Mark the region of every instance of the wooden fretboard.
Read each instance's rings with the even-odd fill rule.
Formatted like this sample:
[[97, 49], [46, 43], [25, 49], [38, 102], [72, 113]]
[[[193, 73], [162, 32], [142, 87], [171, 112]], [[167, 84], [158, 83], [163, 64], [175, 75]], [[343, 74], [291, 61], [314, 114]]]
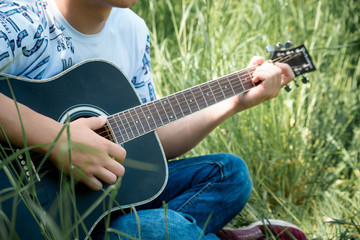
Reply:
[[255, 68], [251, 67], [225, 76], [187, 89], [160, 99], [138, 106], [108, 117], [108, 127], [115, 141], [119, 144], [121, 144], [153, 131], [163, 126], [200, 110], [236, 95], [247, 91], [256, 85], [251, 80]]

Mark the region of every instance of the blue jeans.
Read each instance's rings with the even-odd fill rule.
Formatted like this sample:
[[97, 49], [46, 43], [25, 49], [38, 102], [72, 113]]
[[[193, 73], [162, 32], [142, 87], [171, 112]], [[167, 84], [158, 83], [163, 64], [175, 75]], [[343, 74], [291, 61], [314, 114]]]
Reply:
[[[134, 213], [125, 214], [112, 219], [110, 227], [134, 237], [144, 239], [209, 239], [218, 239], [215, 234], [220, 230], [242, 210], [251, 194], [252, 188], [252, 184], [247, 167], [243, 160], [236, 156], [231, 154], [214, 154], [169, 162], [169, 178], [168, 183], [162, 194], [150, 203], [137, 207], [138, 221]], [[119, 239], [116, 234], [110, 233], [110, 239]], [[102, 237], [103, 233], [97, 231], [97, 235]], [[121, 234], [121, 239], [130, 239], [125, 237]], [[163, 208], [164, 201], [167, 205], [167, 208]]]

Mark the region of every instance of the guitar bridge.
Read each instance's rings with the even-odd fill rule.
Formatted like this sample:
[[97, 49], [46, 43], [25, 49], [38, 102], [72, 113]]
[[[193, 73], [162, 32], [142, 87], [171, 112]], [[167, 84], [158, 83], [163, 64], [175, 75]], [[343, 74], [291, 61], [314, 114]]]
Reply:
[[[30, 171], [31, 169], [32, 170], [32, 174], [37, 182], [40, 182], [40, 177], [37, 171], [36, 170], [34, 163], [30, 160], [29, 163], [30, 165], [30, 170], [27, 164], [23, 154], [20, 154], [17, 158], [19, 161], [24, 173], [27, 180], [29, 183], [31, 180], [31, 175]], [[17, 153], [19, 150], [20, 149], [16, 149]]]
[[[26, 160], [24, 154], [19, 154], [16, 158], [17, 161], [13, 161], [8, 164], [7, 164], [12, 170], [11, 172], [21, 180], [22, 180], [24, 184], [27, 184], [34, 180], [35, 183], [41, 181], [40, 177], [32, 160]], [[17, 149], [13, 150], [12, 148], [8, 147], [3, 147], [3, 144], [1, 144], [4, 150], [5, 160], [8, 155], [9, 157], [10, 155], [19, 153], [20, 149]]]

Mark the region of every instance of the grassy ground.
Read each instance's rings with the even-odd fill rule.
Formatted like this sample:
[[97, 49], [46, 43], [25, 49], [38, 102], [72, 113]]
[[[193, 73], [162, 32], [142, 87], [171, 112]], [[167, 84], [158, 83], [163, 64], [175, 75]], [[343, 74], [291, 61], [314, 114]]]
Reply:
[[189, 156], [219, 152], [230, 152], [239, 155], [247, 162], [254, 184], [254, 191], [246, 208], [230, 225], [239, 226], [258, 219], [275, 218], [290, 221], [302, 227], [311, 239], [348, 239], [360, 237], [360, 170], [359, 151], [360, 147], [359, 78], [360, 73], [359, 54], [360, 47], [359, 4], [356, 0], [335, 1], [289, 0], [216, 1], [194, 0], [158, 0], [156, 1], [139, 1], [134, 10], [146, 20], [151, 31], [152, 51], [152, 70], [157, 83], [158, 94], [163, 96], [245, 67], [253, 55], [266, 56], [265, 45], [291, 39], [296, 44], [305, 43], [313, 57], [318, 70], [310, 75], [310, 83], [301, 85], [290, 93], [282, 92], [279, 97], [248, 111], [241, 113], [229, 120], [219, 127], [195, 149], [185, 156]]

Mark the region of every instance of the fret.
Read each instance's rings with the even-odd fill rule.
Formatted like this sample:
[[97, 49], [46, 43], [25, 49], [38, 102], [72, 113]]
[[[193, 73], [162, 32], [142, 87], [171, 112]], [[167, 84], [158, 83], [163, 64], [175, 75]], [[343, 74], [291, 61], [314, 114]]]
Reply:
[[231, 77], [234, 75], [229, 75], [227, 76], [226, 77], [226, 78], [229, 84], [229, 86], [232, 92], [232, 96], [236, 95], [236, 93], [234, 89], [234, 87], [232, 83], [229, 78], [229, 76]]
[[199, 88], [199, 92], [200, 91], [202, 96], [204, 100], [204, 104], [205, 104], [204, 108], [209, 106], [208, 102], [205, 96], [203, 89], [203, 87], [205, 86], [201, 85], [197, 88]]
[[222, 94], [223, 98], [220, 99], [222, 100], [226, 99], [226, 96], [223, 90], [223, 88], [221, 84], [220, 85], [220, 81], [224, 78], [221, 78], [216, 81], [219, 87], [220, 91]]
[[193, 87], [189, 89], [189, 91], [192, 95], [193, 98], [192, 98], [195, 103], [195, 104], [197, 108], [198, 109], [194, 111], [201, 110], [198, 99], [196, 98], [196, 94], [194, 94], [195, 87]]
[[108, 122], [103, 126], [105, 127], [95, 130], [95, 132], [96, 132], [101, 136], [106, 138], [113, 142], [115, 142], [118, 140], [113, 138], [115, 137], [112, 133], [110, 125], [109, 127], [109, 122]]
[[179, 119], [185, 116], [183, 112], [182, 111], [181, 106], [176, 97], [176, 95], [172, 95], [168, 97], [168, 101], [170, 102], [170, 106], [171, 105], [176, 117], [176, 119]]
[[184, 91], [182, 91], [176, 94], [177, 101], [181, 104], [180, 105], [181, 109], [184, 115], [185, 116], [186, 116], [192, 113], [191, 109], [187, 101], [186, 97], [184, 93]]
[[128, 121], [131, 126], [131, 127], [134, 131], [133, 132], [134, 134], [134, 138], [141, 135], [141, 134], [139, 126], [139, 120], [135, 119], [134, 116], [133, 109], [132, 109], [128, 111]]
[[132, 139], [136, 137], [137, 136], [134, 132], [134, 128], [137, 129], [134, 127], [134, 123], [131, 122], [131, 120], [129, 120], [129, 116], [127, 115], [129, 115], [128, 111], [125, 111], [123, 114], [124, 117], [124, 121], [122, 121], [126, 124], [124, 124], [124, 128], [127, 133], [129, 137], [129, 139]]
[[150, 132], [152, 130], [156, 129], [154, 122], [153, 123], [154, 127], [152, 127], [149, 121], [150, 120], [154, 121], [153, 120], [151, 116], [150, 118], [150, 112], [148, 111], [146, 115], [144, 111], [144, 109], [148, 106], [144, 105], [141, 105], [139, 108], [140, 111], [138, 112], [139, 118], [144, 120], [145, 121], [140, 120], [143, 122], [147, 122], [146, 123], [145, 127], [143, 123], [143, 125], [145, 132]]
[[170, 121], [167, 115], [166, 114], [165, 110], [160, 100], [158, 100], [154, 102], [154, 105], [157, 112], [159, 116], [162, 123], [162, 126], [165, 125], [170, 122]]
[[244, 83], [245, 89], [246, 90], [248, 90], [254, 87], [255, 86], [253, 82], [251, 81], [247, 81]]
[[[150, 103], [145, 105], [145, 106], [147, 109], [147, 111], [146, 118], [151, 128], [152, 129], [156, 129], [161, 126], [162, 126], [161, 123], [159, 124], [158, 125], [156, 120], [160, 118], [157, 118], [156, 116], [159, 116], [157, 112], [153, 103]], [[155, 117], [152, 111], [153, 110], [156, 114], [155, 115]], [[152, 108], [153, 109], [151, 111], [151, 106]], [[160, 119], [159, 123], [161, 121]]]
[[[116, 121], [115, 117], [110, 117], [109, 116], [108, 121], [109, 126], [112, 131], [111, 136], [112, 134], [115, 138], [117, 142], [118, 143], [123, 142], [125, 139], [120, 130], [121, 130], [119, 126], [117, 121]], [[118, 133], [120, 134], [117, 134]]]
[[214, 96], [217, 102], [218, 102], [225, 99], [225, 95], [223, 93], [221, 89], [221, 87], [218, 82], [219, 81], [214, 81], [210, 83], [210, 86], [214, 94]]
[[201, 86], [203, 95], [205, 100], [207, 104], [207, 106], [209, 106], [216, 103], [217, 102], [215, 98], [214, 94], [209, 84], [207, 83], [208, 84], [204, 84]]
[[138, 127], [138, 131], [140, 135], [144, 134], [146, 131], [143, 124], [143, 120], [139, 117], [138, 111], [141, 111], [141, 108], [140, 110], [138, 106], [137, 108], [134, 108], [133, 111], [135, 114], [134, 116], [133, 114], [133, 119], [134, 119], [136, 124]]
[[221, 89], [223, 94], [224, 94], [225, 98], [225, 99], [230, 97], [233, 96], [232, 90], [231, 89], [229, 85], [229, 81], [228, 81], [227, 77], [222, 77], [224, 78], [219, 79], [218, 83], [219, 83]]
[[245, 77], [247, 83], [250, 83], [251, 87], [247, 88], [249, 89], [253, 87], [255, 87], [255, 85], [253, 81], [252, 82], [252, 77], [255, 70], [254, 70], [252, 74], [249, 70], [249, 68], [245, 69], [247, 70], [248, 75], [249, 76]]
[[242, 92], [243, 92], [243, 88], [241, 82], [240, 82], [238, 77], [236, 73], [231, 75], [230, 76], [229, 74], [228, 79], [231, 85], [232, 89], [234, 93], [234, 95], [238, 94]]
[[245, 91], [246, 90], [244, 86], [243, 81], [239, 74], [239, 72], [236, 72], [236, 74], [240, 83], [241, 83], [242, 90], [239, 91], [239, 93]]
[[166, 116], [168, 117], [169, 122], [173, 122], [172, 121], [176, 120], [176, 115], [173, 108], [171, 104], [170, 105], [169, 97], [165, 97], [167, 98], [162, 98], [161, 101], [163, 107], [165, 111]]
[[183, 94], [185, 98], [185, 100], [187, 103], [190, 109], [191, 113], [195, 112], [199, 110], [199, 108], [196, 102], [196, 98], [195, 100], [193, 93], [192, 94], [191, 89], [189, 89], [185, 91], [184, 90]]
[[129, 125], [127, 123], [126, 119], [124, 119], [126, 121], [123, 121], [122, 117], [123, 118], [124, 118], [124, 114], [122, 113], [120, 114], [118, 114], [116, 118], [118, 119], [116, 119], [117, 125], [120, 121], [122, 128], [118, 127], [119, 133], [125, 132], [124, 133], [126, 134], [122, 134], [124, 137], [124, 141], [126, 141], [130, 139], [131, 139], [131, 138], [127, 130], [128, 127], [129, 129]]
[[200, 86], [196, 86], [192, 88], [192, 90], [193, 94], [195, 92], [194, 96], [198, 105], [199, 109], [203, 109], [203, 108], [207, 107], [206, 99], [204, 97]]

